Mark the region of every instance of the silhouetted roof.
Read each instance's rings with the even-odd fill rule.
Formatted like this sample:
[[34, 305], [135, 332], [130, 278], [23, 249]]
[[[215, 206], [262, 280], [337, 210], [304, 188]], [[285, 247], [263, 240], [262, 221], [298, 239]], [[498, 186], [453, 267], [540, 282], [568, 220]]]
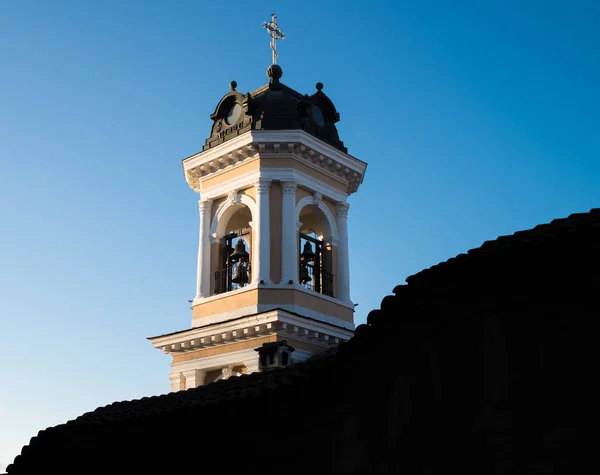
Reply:
[[[441, 299], [442, 294], [470, 286], [479, 285], [491, 280], [498, 282], [520, 281], [532, 274], [544, 272], [544, 267], [563, 266], [562, 260], [581, 259], [583, 254], [596, 259], [600, 256], [600, 208], [595, 208], [588, 212], [572, 214], [566, 218], [555, 219], [549, 223], [484, 242], [482, 246], [470, 250], [408, 277], [405, 284], [397, 286], [393, 291], [394, 295], [385, 297], [382, 302], [381, 309], [371, 311], [366, 322], [375, 326], [390, 316], [397, 316], [398, 305], [423, 305], [427, 299]], [[531, 268], [529, 261], [535, 262], [535, 268]], [[566, 274], [565, 279], [575, 277]], [[539, 263], [542, 256], [544, 263]]]
[[262, 396], [278, 387], [291, 385], [298, 380], [309, 376], [312, 371], [324, 365], [336, 352], [335, 348], [314, 356], [306, 362], [298, 363], [289, 368], [275, 368], [264, 371], [218, 381], [200, 387], [162, 395], [142, 398], [138, 400], [116, 402], [106, 406], [98, 408], [75, 419], [74, 423], [87, 424], [102, 423], [129, 418], [136, 418], [159, 413], [175, 411], [184, 409], [209, 407], [242, 399]]
[[[475, 284], [485, 287], [487, 277], [496, 282], [525, 282], [524, 288], [536, 280], [533, 275], [542, 276], [546, 266], [555, 270], [570, 265], [574, 260], [591, 265], [598, 262], [600, 254], [600, 209], [593, 209], [586, 213], [573, 214], [566, 218], [554, 220], [550, 223], [485, 242], [482, 246], [406, 278], [407, 284], [395, 287], [394, 294], [383, 298], [380, 309], [370, 312], [367, 325], [360, 325], [352, 339], [337, 348], [313, 357], [307, 361], [285, 369], [276, 369], [219, 381], [194, 389], [136, 400], [117, 402], [82, 415], [73, 421], [41, 432], [31, 440], [30, 444], [8, 469], [8, 474], [26, 473], [27, 460], [35, 455], [39, 446], [56, 447], [62, 438], [91, 434], [113, 424], [135, 424], [146, 419], [165, 421], [177, 417], [208, 417], [232, 412], [232, 408], [249, 407], [279, 400], [285, 395], [294, 394], [299, 398], [300, 393], [320, 388], [318, 392], [327, 401], [327, 385], [337, 385], [332, 375], [338, 374], [340, 378], [353, 376], [354, 367], [348, 361], [365, 357], [376, 348], [382, 334], [390, 335], [392, 327], [399, 325], [414, 325], [404, 333], [409, 340], [412, 330], [416, 336], [423, 307], [433, 307], [446, 319], [456, 318], [449, 312], [444, 312], [444, 301], [455, 291], [470, 292]], [[488, 284], [490, 293], [474, 292], [472, 298], [491, 308], [502, 302], [496, 297], [490, 297], [494, 292], [502, 294], [504, 290]], [[156, 430], [147, 436], [153, 437], [161, 431]]]
[[479, 248], [472, 249], [422, 271], [406, 279], [407, 283], [413, 286], [432, 285], [445, 279], [452, 278], [469, 270], [474, 266], [479, 266], [489, 262], [488, 259], [498, 259], [509, 253], [523, 250], [527, 251], [536, 247], [542, 249], [546, 243], [560, 239], [570, 242], [588, 237], [598, 232], [600, 224], [600, 208], [595, 208], [588, 212], [571, 214], [568, 218], [555, 219], [547, 224], [540, 224], [531, 229], [516, 232], [510, 235], [501, 236], [496, 239], [484, 242]]

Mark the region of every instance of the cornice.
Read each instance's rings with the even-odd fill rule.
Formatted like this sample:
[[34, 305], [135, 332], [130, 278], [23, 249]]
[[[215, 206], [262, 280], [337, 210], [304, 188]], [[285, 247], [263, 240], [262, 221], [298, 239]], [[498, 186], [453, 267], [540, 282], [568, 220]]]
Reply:
[[308, 147], [310, 147], [317, 152], [328, 156], [334, 160], [345, 163], [354, 170], [364, 172], [367, 166], [367, 163], [326, 143], [302, 130], [286, 130], [276, 131], [254, 130], [250, 132], [255, 142], [273, 143], [290, 142], [301, 142]]
[[168, 354], [176, 354], [235, 343], [241, 341], [256, 339], [275, 334], [288, 334], [295, 339], [306, 340], [318, 346], [327, 347], [338, 344], [351, 338], [353, 332], [312, 320], [308, 320], [280, 309], [277, 309], [260, 315], [255, 315], [205, 327], [200, 327], [177, 333], [149, 338], [154, 347], [159, 349]]
[[191, 156], [183, 160], [183, 167], [186, 180], [191, 188], [198, 192], [203, 191], [201, 183], [203, 179], [219, 175], [235, 167], [256, 159], [283, 158], [287, 157], [318, 171], [323, 174], [338, 181], [345, 186], [347, 195], [355, 192], [362, 182], [367, 164], [327, 144], [300, 130], [291, 131], [252, 131], [212, 149]]

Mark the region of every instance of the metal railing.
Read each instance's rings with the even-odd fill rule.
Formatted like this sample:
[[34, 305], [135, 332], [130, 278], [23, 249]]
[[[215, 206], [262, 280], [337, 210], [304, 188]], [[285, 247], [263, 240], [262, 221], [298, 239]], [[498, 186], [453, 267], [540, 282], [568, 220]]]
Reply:
[[[248, 285], [252, 281], [251, 268], [249, 264], [237, 263], [215, 272], [215, 294], [218, 294], [242, 288]], [[247, 279], [242, 280], [238, 279], [235, 279], [236, 272], [243, 272], [245, 271], [247, 275]], [[242, 265], [244, 269], [239, 268]], [[237, 280], [235, 283], [234, 280]]]
[[[333, 297], [333, 274], [322, 270], [316, 271], [315, 266], [308, 264], [304, 264], [300, 263], [300, 282], [305, 288]], [[303, 272], [307, 273], [302, 276]], [[304, 267], [305, 271], [303, 271]]]

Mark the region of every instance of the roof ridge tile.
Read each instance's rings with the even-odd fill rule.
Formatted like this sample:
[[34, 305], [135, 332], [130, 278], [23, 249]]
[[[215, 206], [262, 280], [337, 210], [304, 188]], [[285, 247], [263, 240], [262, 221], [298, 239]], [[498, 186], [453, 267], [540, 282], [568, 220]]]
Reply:
[[600, 208], [592, 208], [589, 212], [573, 213], [565, 218], [557, 218], [547, 223], [539, 224], [529, 229], [519, 230], [509, 235], [502, 235], [493, 240], [484, 241], [480, 247], [471, 249], [464, 253], [459, 254], [444, 261], [422, 270], [406, 278], [406, 282], [410, 285], [415, 285], [417, 281], [431, 278], [434, 273], [465, 262], [466, 256], [472, 260], [478, 257], [483, 258], [512, 247], [521, 247], [533, 244], [534, 240], [544, 237], [556, 238], [558, 233], [572, 233], [577, 232], [577, 228], [588, 226], [595, 229], [600, 222]]

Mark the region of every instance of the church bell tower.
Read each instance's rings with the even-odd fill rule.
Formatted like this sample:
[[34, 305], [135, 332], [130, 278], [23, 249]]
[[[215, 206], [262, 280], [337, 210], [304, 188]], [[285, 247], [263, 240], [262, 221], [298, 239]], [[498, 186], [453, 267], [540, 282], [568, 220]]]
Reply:
[[172, 356], [171, 391], [187, 389], [277, 365], [287, 366], [330, 348], [352, 337], [354, 307], [350, 294], [348, 238], [348, 196], [358, 190], [366, 169], [366, 164], [350, 155], [338, 136], [336, 125], [340, 116], [319, 82], [313, 95], [303, 95], [281, 83], [282, 69], [276, 63], [275, 40], [283, 37], [274, 18], [265, 25], [272, 37], [273, 63], [267, 70], [269, 83], [248, 94], [239, 93], [234, 80], [211, 116], [212, 130], [201, 151], [183, 160], [185, 178], [190, 187], [199, 193], [200, 224], [196, 294], [193, 300], [191, 329], [149, 338], [153, 345]]

